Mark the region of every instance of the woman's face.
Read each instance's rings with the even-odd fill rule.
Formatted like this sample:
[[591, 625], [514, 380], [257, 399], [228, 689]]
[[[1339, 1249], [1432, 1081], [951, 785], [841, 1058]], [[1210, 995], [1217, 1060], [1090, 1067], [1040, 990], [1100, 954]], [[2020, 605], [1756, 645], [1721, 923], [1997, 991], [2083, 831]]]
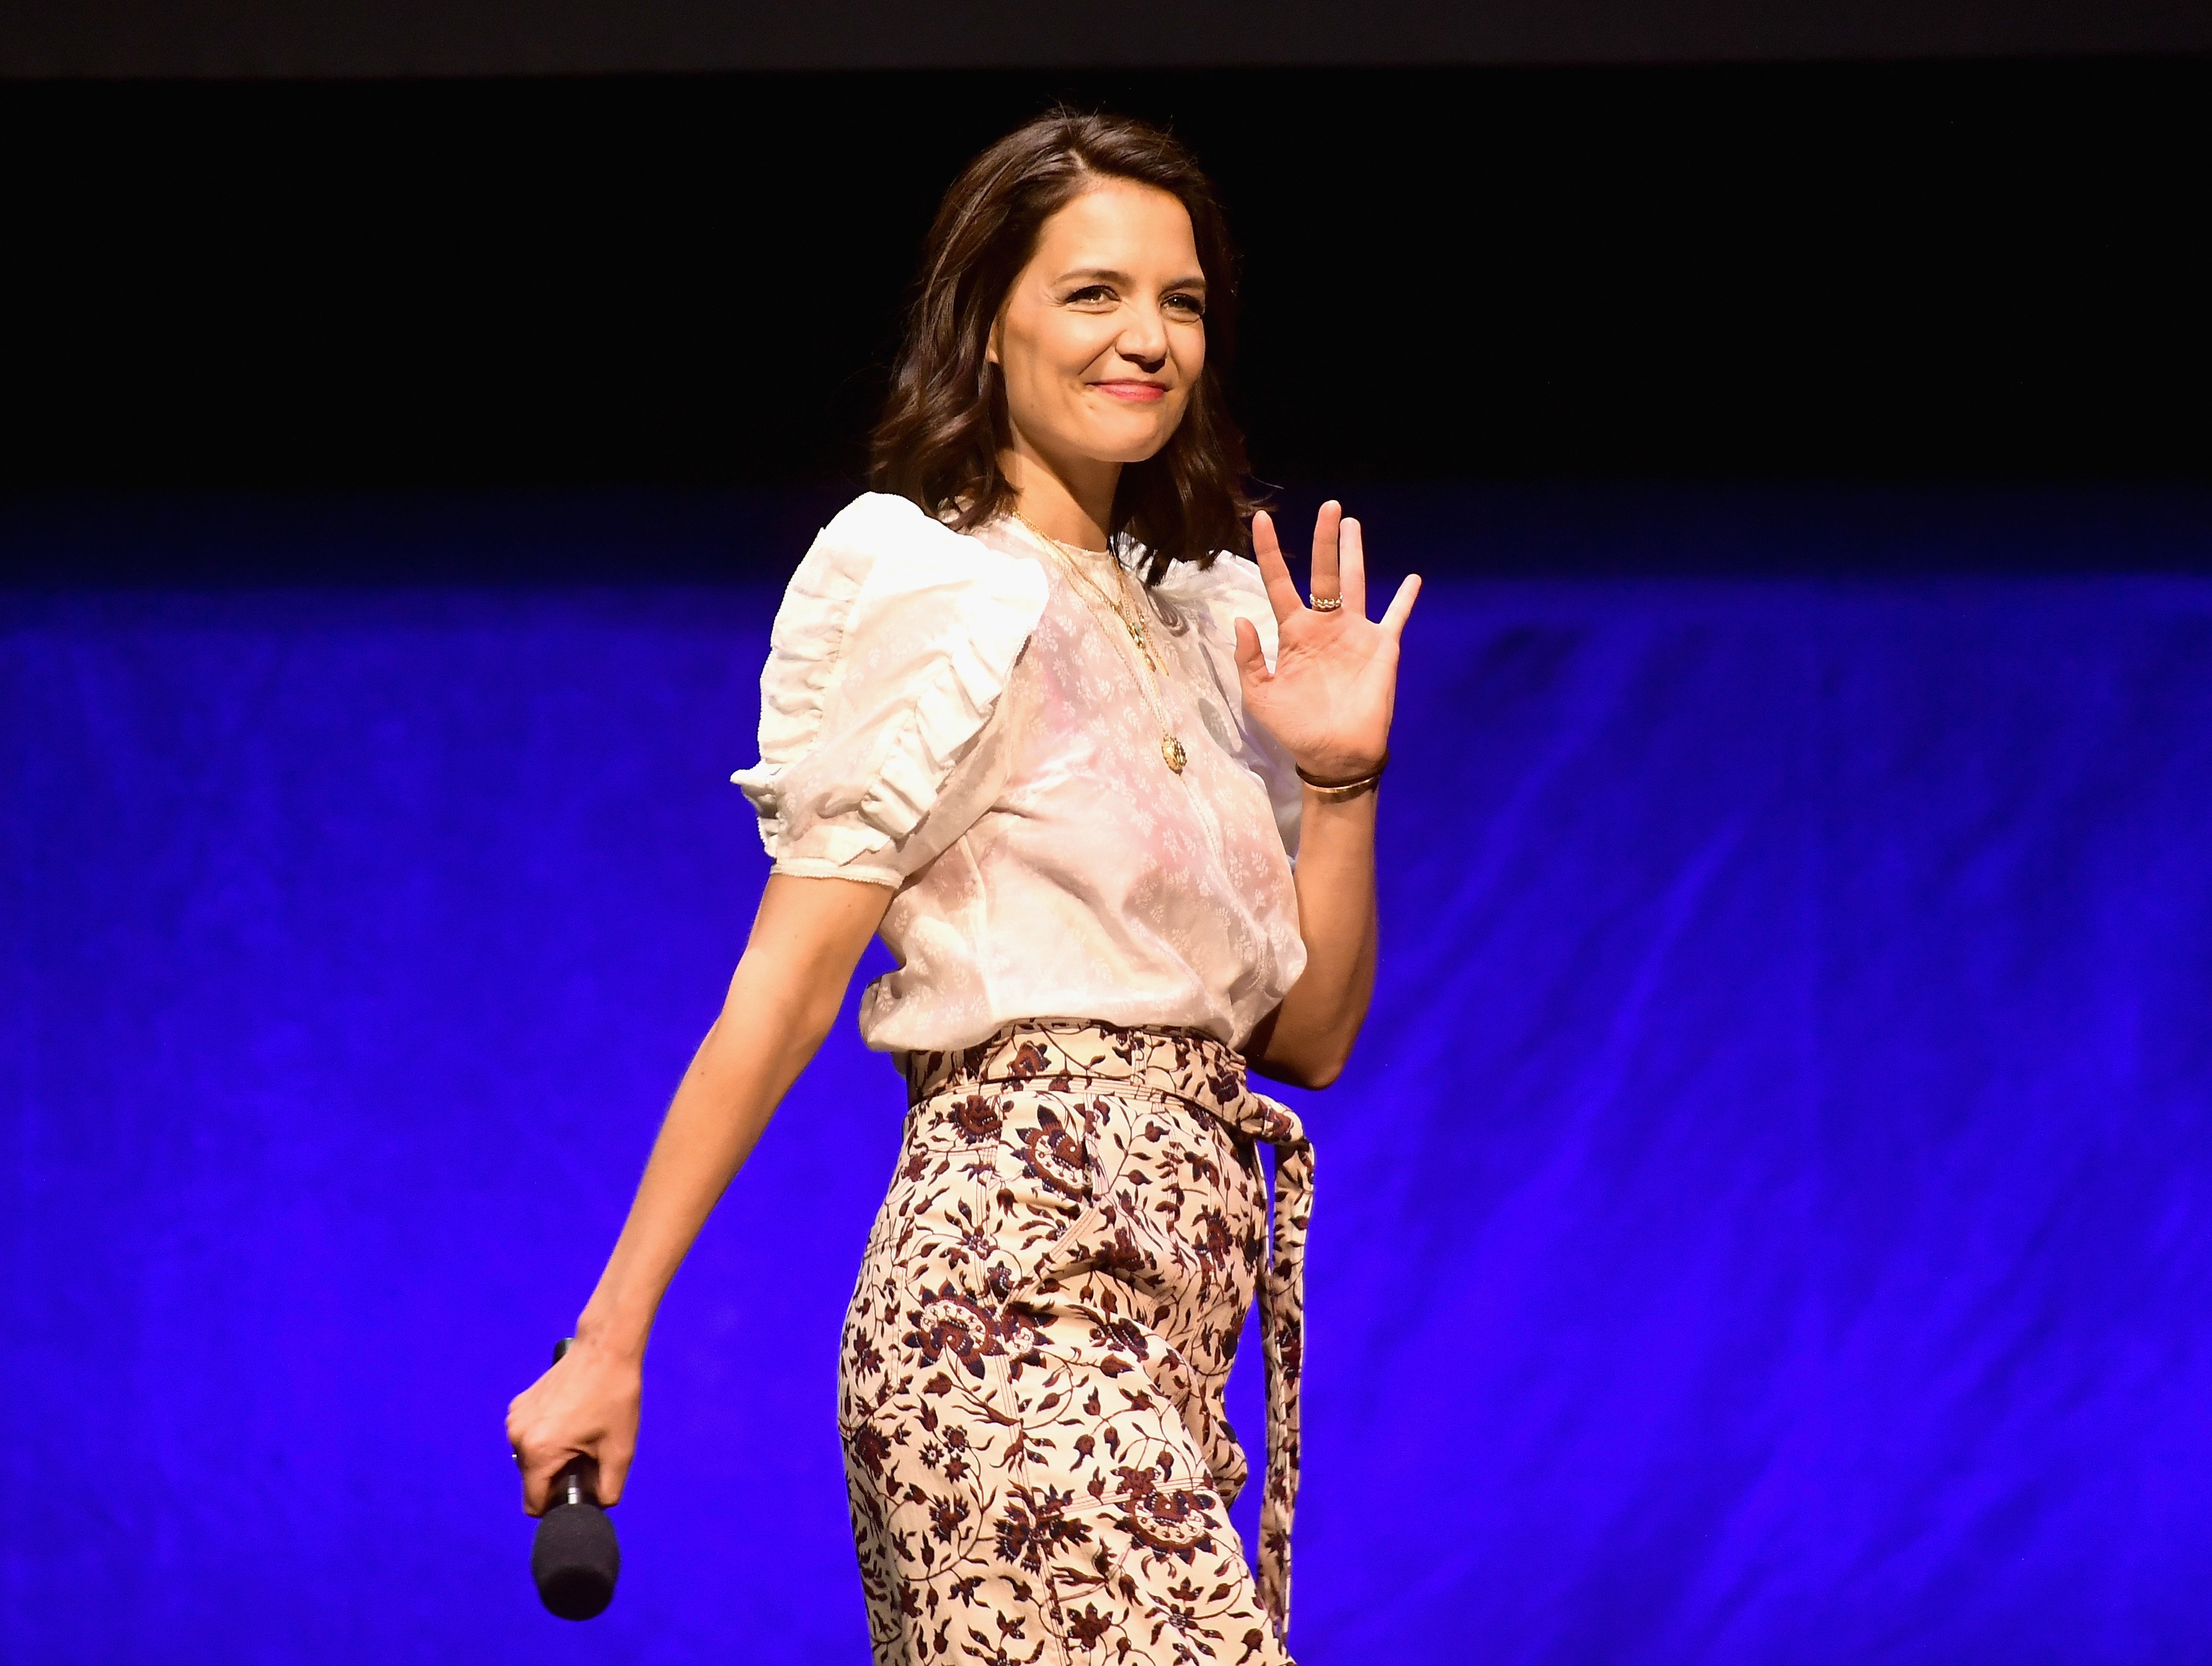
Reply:
[[1000, 366], [1016, 444], [1062, 466], [1081, 460], [1127, 465], [1151, 458], [1164, 446], [1180, 423], [1204, 363], [1206, 287], [1188, 214], [1175, 195], [1132, 181], [1108, 178], [1066, 204], [1043, 224], [1033, 257], [1014, 281], [993, 329], [988, 356]]

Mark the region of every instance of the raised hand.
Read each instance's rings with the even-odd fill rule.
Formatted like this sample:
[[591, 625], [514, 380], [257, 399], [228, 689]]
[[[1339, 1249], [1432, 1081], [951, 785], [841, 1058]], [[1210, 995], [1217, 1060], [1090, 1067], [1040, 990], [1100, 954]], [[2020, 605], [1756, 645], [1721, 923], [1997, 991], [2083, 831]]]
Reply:
[[1367, 619], [1362, 530], [1334, 500], [1322, 507], [1314, 534], [1310, 591], [1319, 607], [1304, 605], [1283, 556], [1271, 517], [1263, 511], [1253, 519], [1254, 548], [1278, 625], [1279, 648], [1273, 672], [1267, 666], [1256, 629], [1243, 618], [1237, 624], [1237, 659], [1247, 709], [1291, 754], [1300, 769], [1320, 781], [1350, 781], [1376, 771], [1386, 756], [1402, 631], [1422, 586], [1418, 575], [1406, 578], [1379, 622]]

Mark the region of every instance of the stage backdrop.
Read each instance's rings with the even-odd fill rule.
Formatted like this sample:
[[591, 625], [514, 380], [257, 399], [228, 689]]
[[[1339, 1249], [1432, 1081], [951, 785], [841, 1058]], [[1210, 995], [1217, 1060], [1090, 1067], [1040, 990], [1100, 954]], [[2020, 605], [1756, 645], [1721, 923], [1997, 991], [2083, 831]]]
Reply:
[[[1300, 1101], [1320, 1147], [1295, 1639], [1308, 1663], [2151, 1663], [2212, 1659], [2212, 581], [2167, 578], [1493, 582], [1443, 574], [1414, 620], [1383, 820], [1386, 950], [1374, 1017], [1346, 1081]], [[677, 1281], [654, 1342], [617, 1605], [586, 1627], [538, 1611], [501, 1420], [590, 1288], [670, 1088], [715, 1009], [765, 868], [730, 769], [748, 763], [772, 588], [19, 590], [0, 602], [0, 1042], [5, 1130], [3, 1657], [27, 1663], [861, 1662], [866, 1648], [831, 1415], [837, 1322], [897, 1142], [901, 1089], [842, 1022]]]

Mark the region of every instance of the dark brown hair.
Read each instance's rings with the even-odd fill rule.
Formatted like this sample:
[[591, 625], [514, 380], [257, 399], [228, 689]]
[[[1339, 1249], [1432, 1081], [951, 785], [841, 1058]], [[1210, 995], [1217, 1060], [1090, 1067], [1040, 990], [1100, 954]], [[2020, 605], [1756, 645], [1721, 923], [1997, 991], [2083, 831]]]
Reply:
[[1012, 509], [1016, 494], [1000, 468], [999, 452], [1008, 438], [1003, 383], [987, 357], [988, 337], [1012, 282], [1032, 255], [1043, 223], [1100, 178], [1127, 179], [1173, 194], [1188, 210], [1207, 289], [1207, 362], [1174, 435], [1157, 455], [1122, 469], [1108, 532], [1140, 542], [1152, 556], [1146, 581], [1157, 583], [1174, 560], [1207, 563], [1218, 550], [1243, 550], [1253, 502], [1244, 489], [1245, 449], [1224, 401], [1218, 372], [1232, 344], [1236, 297], [1234, 252], [1212, 187], [1190, 153], [1165, 132], [1130, 118], [1058, 109], [1030, 122], [976, 156], [945, 193], [928, 235], [918, 286], [885, 409], [871, 440], [871, 482], [876, 489], [901, 495], [963, 532]]

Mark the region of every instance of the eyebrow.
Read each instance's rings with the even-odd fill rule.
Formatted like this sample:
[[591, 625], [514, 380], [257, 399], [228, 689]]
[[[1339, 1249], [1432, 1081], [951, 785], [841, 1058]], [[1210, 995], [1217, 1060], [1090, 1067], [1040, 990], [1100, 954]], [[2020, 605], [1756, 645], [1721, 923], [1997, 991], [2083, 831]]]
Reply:
[[[1117, 269], [1076, 269], [1064, 273], [1060, 281], [1063, 283], [1077, 279], [1103, 280], [1129, 287], [1132, 281], [1127, 274]], [[1201, 274], [1176, 278], [1164, 287], [1173, 289], [1204, 289], [1206, 282]]]

